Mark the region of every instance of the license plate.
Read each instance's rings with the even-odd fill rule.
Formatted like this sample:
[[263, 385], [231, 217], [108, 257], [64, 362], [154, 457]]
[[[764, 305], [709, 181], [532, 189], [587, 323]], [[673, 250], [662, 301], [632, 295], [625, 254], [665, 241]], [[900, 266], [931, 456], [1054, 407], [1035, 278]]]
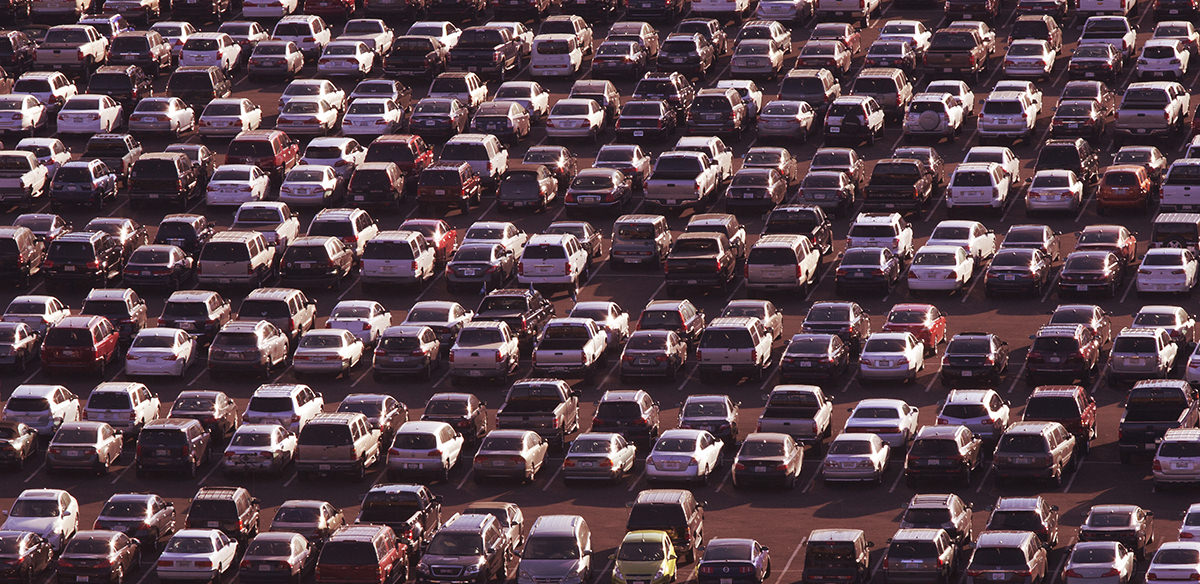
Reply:
[[208, 528], [219, 528], [220, 526], [220, 522], [214, 521], [210, 521], [205, 523]]
[[640, 130], [637, 130], [633, 131], [633, 136], [636, 137], [640, 137], [644, 136], [644, 131]]
[[447, 194], [447, 193], [446, 189], [435, 189], [435, 193], [436, 195], [443, 196]]
[[798, 366], [805, 368], [807, 367], [811, 367], [812, 363], [808, 361], [800, 361], [799, 363], [798, 361]]
[[[754, 472], [759, 473], [765, 473], [767, 469], [764, 467], [759, 466], [761, 467], [755, 467]], [[728, 582], [732, 582], [732, 579], [722, 579], [722, 583]]]
[[271, 567], [269, 565], [263, 564], [257, 567], [259, 572], [265, 572], [270, 571]]
[[1156, 443], [1152, 443], [1150, 444], [1145, 444], [1144, 446], [1145, 450], [1149, 451], [1153, 451], [1157, 449], [1157, 445]]
[[724, 372], [732, 372], [733, 369], [732, 365], [722, 365], [721, 367], [721, 371]]
[[468, 373], [469, 376], [474, 377], [478, 377], [482, 375], [482, 372], [478, 370], [470, 370]]
[[89, 577], [87, 576], [76, 576], [75, 579], [76, 582], [87, 582], [89, 581]]
[[1082, 292], [1086, 292], [1088, 288], [1086, 285], [1076, 285], [1075, 287], [1076, 291]]
[[1172, 468], [1179, 470], [1184, 470], [1190, 468], [1190, 464], [1186, 462], [1176, 462], [1172, 464]]
[[835, 126], [829, 128], [830, 133], [838, 133], [840, 132], [840, 128]]
[[76, 271], [76, 266], [72, 265], [65, 265], [64, 267], [64, 271], [68, 272], [72, 272]]
[[322, 464], [318, 465], [318, 470], [321, 471], [327, 471], [331, 470], [331, 466], [327, 464]]
[[971, 377], [973, 376], [973, 372], [969, 370], [963, 370], [961, 374], [962, 377]]
[[156, 449], [155, 451], [155, 455], [158, 456], [168, 456], [171, 452], [167, 449]]
[[586, 468], [590, 468], [594, 466], [594, 463], [585, 461], [580, 463], [580, 466]]
[[990, 574], [990, 578], [993, 580], [998, 581], [1004, 580], [1007, 576], [1003, 573], [1002, 573], [996, 572], [998, 573], [994, 573]]
[[418, 463], [406, 463], [403, 468], [410, 469], [420, 469], [421, 465]]
[[1095, 74], [1096, 73], [1088, 71], [1090, 72], [1085, 72], [1085, 77], [1087, 78], [1091, 78], [1095, 77]]
[[1002, 280], [1009, 281], [1013, 281], [1015, 280], [1015, 276], [1013, 275], [1004, 275]]
[[943, 68], [943, 72], [946, 73], [951, 73], [954, 71], [953, 68]]
[[491, 465], [495, 467], [500, 467], [505, 466], [505, 462], [503, 461], [495, 460], [497, 461], [491, 461]]

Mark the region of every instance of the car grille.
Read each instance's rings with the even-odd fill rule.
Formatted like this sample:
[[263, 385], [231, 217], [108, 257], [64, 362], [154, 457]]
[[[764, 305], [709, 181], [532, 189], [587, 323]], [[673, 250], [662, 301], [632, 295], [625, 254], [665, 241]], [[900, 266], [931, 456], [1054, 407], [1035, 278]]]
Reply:
[[430, 571], [436, 576], [449, 577], [458, 576], [461, 572], [461, 568], [453, 566], [443, 567], [433, 566]]

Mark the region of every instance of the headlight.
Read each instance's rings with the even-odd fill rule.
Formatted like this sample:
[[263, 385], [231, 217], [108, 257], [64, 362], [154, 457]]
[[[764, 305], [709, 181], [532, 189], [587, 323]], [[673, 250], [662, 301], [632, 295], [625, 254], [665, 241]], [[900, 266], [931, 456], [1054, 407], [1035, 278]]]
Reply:
[[483, 567], [483, 563], [478, 564], [465, 566], [463, 574], [478, 574]]
[[429, 565], [423, 561], [418, 563], [417, 568], [418, 572], [428, 573], [429, 571]]
[[658, 580], [664, 577], [665, 573], [665, 568], [661, 567], [656, 571], [656, 572], [653, 578], [653, 580]]
[[531, 580], [533, 577], [527, 570], [521, 569], [518, 573], [518, 580]]
[[562, 584], [581, 584], [583, 580], [583, 574], [579, 572], [574, 572], [569, 574], [562, 579]]
[[624, 581], [625, 577], [621, 570], [619, 566], [614, 566], [613, 573], [612, 571], [613, 578]]

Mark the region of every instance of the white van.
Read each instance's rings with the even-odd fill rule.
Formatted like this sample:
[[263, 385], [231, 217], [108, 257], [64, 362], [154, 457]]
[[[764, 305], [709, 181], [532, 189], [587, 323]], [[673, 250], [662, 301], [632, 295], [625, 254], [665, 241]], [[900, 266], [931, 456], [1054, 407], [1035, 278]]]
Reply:
[[387, 282], [419, 284], [431, 280], [436, 274], [436, 250], [421, 233], [413, 231], [389, 231], [382, 231], [366, 242], [362, 258], [361, 277], [363, 284], [374, 284]]
[[547, 76], [573, 76], [580, 72], [583, 61], [583, 52], [579, 46], [574, 35], [564, 34], [542, 34], [534, 37], [530, 59], [530, 68], [531, 76], [535, 78]]
[[783, 234], [772, 234], [761, 237], [750, 250], [746, 262], [746, 287], [749, 292], [772, 290], [792, 290], [803, 295], [816, 280], [816, 274], [821, 262], [821, 252], [813, 247], [809, 239], [805, 235]]
[[589, 263], [587, 250], [582, 247], [575, 236], [571, 234], [537, 234], [530, 238], [526, 244], [518, 264], [518, 282], [524, 286], [533, 285], [560, 285], [570, 287], [577, 287], [580, 280], [586, 277]]

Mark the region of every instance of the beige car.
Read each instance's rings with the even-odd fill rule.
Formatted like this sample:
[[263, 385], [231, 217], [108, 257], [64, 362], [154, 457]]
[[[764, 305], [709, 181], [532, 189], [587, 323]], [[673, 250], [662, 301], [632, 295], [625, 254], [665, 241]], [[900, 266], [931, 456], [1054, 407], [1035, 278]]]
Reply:
[[382, 460], [379, 430], [371, 428], [371, 424], [362, 413], [339, 412], [318, 414], [301, 429], [298, 438], [295, 461], [298, 475], [305, 478], [337, 473], [350, 475], [360, 480], [364, 478], [368, 469]]
[[51, 439], [46, 456], [47, 469], [52, 472], [71, 469], [92, 470], [101, 475], [105, 474], [120, 455], [124, 445], [122, 435], [106, 422], [86, 421], [64, 423]]
[[484, 437], [482, 444], [474, 458], [473, 479], [476, 483], [482, 483], [487, 477], [517, 478], [527, 483], [532, 481], [544, 464], [548, 449], [548, 442], [535, 432], [528, 430], [494, 430]]

